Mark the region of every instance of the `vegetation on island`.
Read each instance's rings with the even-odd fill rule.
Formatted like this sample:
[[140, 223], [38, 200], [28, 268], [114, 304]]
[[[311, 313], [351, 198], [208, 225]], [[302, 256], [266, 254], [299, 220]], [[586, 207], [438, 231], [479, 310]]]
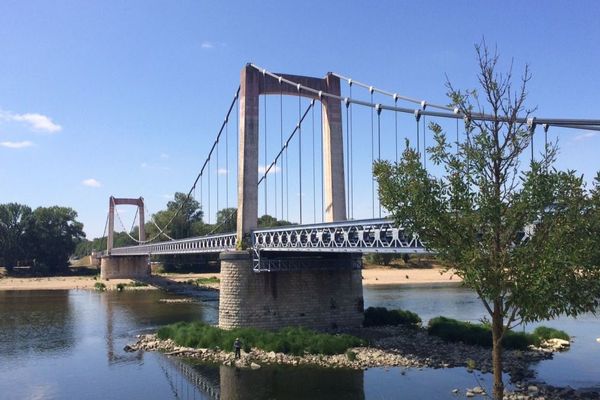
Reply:
[[[478, 324], [474, 323], [460, 321], [440, 316], [430, 320], [427, 329], [429, 334], [439, 337], [447, 341], [454, 342], [460, 342], [487, 347], [492, 347], [493, 342], [491, 325], [487, 323]], [[524, 332], [516, 332], [512, 330], [506, 331], [502, 338], [502, 346], [506, 349], [526, 350], [530, 346], [540, 346], [543, 340], [555, 338], [566, 340], [570, 340], [570, 336], [566, 332], [552, 328], [540, 326], [530, 333]]]
[[[434, 138], [425, 155], [408, 144], [399, 163], [380, 161], [373, 165], [381, 202], [398, 224], [418, 235], [445, 265], [453, 269], [466, 286], [476, 291], [491, 319], [494, 380], [493, 393], [495, 399], [503, 399], [502, 362], [503, 343], [510, 329], [520, 324], [549, 319], [562, 315], [573, 316], [598, 309], [600, 295], [600, 173], [589, 187], [575, 171], [559, 171], [553, 166], [557, 153], [557, 143], [551, 143], [529, 156], [536, 128], [515, 117], [531, 117], [531, 108], [526, 107], [527, 85], [531, 77], [527, 66], [518, 85], [514, 86], [512, 71], [498, 73], [499, 56], [484, 44], [476, 46], [480, 90], [462, 91], [447, 82], [448, 94], [453, 105], [465, 116], [466, 139], [454, 146], [454, 132], [450, 137], [435, 121], [428, 124]], [[424, 156], [430, 159], [439, 176], [430, 173], [422, 161]], [[485, 121], [468, 117], [477, 113], [486, 113], [493, 117]]]
[[368, 307], [364, 313], [364, 319], [363, 326], [365, 327], [393, 325], [391, 326], [402, 325], [417, 325], [421, 324], [422, 320], [416, 313], [406, 310], [397, 309], [393, 310], [389, 310], [384, 307]]
[[237, 337], [241, 340], [244, 351], [248, 352], [252, 348], [258, 348], [263, 350], [295, 355], [314, 354], [321, 354], [328, 355], [345, 353], [349, 348], [367, 345], [365, 341], [356, 337], [345, 334], [327, 334], [300, 327], [288, 327], [275, 331], [270, 331], [253, 328], [238, 328], [226, 330], [200, 322], [181, 322], [161, 327], [157, 333], [158, 339], [172, 339], [176, 344], [186, 347], [220, 349], [228, 352], [233, 351], [233, 343]]

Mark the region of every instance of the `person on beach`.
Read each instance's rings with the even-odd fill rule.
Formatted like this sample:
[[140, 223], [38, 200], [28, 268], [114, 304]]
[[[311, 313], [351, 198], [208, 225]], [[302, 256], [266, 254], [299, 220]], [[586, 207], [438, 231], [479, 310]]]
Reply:
[[234, 342], [235, 358], [238, 359], [241, 357], [241, 342], [239, 338], [236, 338]]

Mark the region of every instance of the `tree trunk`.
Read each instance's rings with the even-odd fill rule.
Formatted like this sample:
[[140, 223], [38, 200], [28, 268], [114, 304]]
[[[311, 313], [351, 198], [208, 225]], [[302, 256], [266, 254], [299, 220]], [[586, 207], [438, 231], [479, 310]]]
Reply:
[[494, 379], [493, 392], [493, 396], [495, 400], [502, 400], [504, 388], [502, 374], [503, 370], [502, 353], [502, 346], [501, 339], [503, 335], [503, 319], [501, 311], [501, 301], [495, 301], [492, 319], [492, 330], [493, 344], [492, 355]]

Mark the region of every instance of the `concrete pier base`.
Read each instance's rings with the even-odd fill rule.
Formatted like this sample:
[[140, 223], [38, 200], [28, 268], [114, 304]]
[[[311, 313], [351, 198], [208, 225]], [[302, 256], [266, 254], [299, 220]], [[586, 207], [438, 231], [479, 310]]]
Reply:
[[135, 279], [149, 277], [150, 275], [150, 268], [148, 262], [148, 256], [108, 256], [101, 259], [100, 268], [101, 266], [101, 279]]
[[[268, 329], [275, 329], [287, 326], [300, 326], [323, 330], [330, 330], [360, 326], [363, 320], [364, 303], [363, 299], [361, 270], [355, 268], [358, 255], [346, 254], [334, 254], [329, 256], [335, 262], [336, 268], [323, 268], [313, 267], [294, 269], [284, 271], [255, 273], [252, 268], [252, 255], [247, 252], [237, 251], [221, 253], [221, 272], [219, 318], [219, 327], [226, 329], [241, 327], [252, 327]], [[327, 255], [320, 262], [327, 266]]]

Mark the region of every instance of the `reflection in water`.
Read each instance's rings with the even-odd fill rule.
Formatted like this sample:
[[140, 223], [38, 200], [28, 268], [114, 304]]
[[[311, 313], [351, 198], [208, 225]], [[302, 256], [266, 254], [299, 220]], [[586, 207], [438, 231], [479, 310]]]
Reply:
[[66, 352], [74, 344], [74, 323], [68, 291], [63, 291], [62, 295], [57, 296], [55, 291], [22, 292], [18, 291], [0, 291], [0, 354], [4, 357], [18, 357], [22, 354], [30, 352], [41, 353]]
[[174, 397], [178, 399], [212, 399], [235, 400], [280, 399], [328, 399], [337, 398], [363, 400], [364, 396], [363, 370], [358, 370], [313, 368], [304, 366], [297, 367], [281, 366], [264, 366], [259, 370], [243, 369], [221, 365], [202, 363], [166, 356], [161, 356], [159, 363]]
[[129, 363], [133, 362], [140, 363], [143, 357], [143, 352], [125, 353], [124, 355], [122, 351], [115, 352], [115, 343], [114, 320], [115, 319], [113, 302], [107, 295], [100, 298], [106, 310], [106, 338], [107, 356], [109, 364], [125, 363]]
[[241, 369], [225, 366], [220, 366], [220, 382], [222, 399], [231, 400], [274, 399], [352, 399], [361, 400], [365, 398], [364, 391], [363, 370], [329, 369], [299, 366], [295, 367], [267, 366], [257, 370]]

